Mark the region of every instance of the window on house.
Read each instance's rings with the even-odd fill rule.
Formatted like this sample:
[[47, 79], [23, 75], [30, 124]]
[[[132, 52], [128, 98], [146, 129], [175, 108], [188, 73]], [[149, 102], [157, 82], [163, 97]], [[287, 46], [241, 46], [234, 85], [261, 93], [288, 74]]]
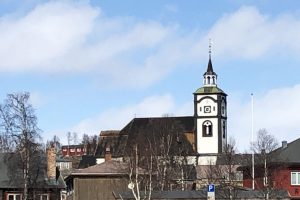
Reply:
[[7, 200], [21, 200], [22, 198], [21, 199], [22, 195], [20, 194], [16, 194], [12, 193], [7, 195]]
[[208, 121], [204, 121], [202, 125], [203, 138], [204, 137], [211, 137], [213, 133], [212, 132], [212, 122], [207, 120]]
[[300, 172], [291, 172], [291, 185], [300, 185]]
[[235, 180], [239, 181], [243, 181], [243, 172], [240, 171], [236, 171], [235, 174]]
[[81, 152], [81, 149], [77, 149], [77, 152]]
[[71, 150], [70, 148], [70, 152], [75, 152], [75, 149], [72, 148]]
[[40, 200], [49, 200], [49, 194], [40, 194], [36, 196], [37, 198], [35, 199]]

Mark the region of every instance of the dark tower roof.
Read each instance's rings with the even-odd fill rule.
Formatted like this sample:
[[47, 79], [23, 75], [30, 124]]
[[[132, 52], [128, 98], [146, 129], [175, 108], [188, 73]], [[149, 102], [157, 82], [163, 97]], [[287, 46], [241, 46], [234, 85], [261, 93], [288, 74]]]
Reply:
[[205, 75], [217, 75], [213, 70], [213, 68], [211, 60], [211, 56], [209, 56], [209, 58], [207, 70], [204, 74]]

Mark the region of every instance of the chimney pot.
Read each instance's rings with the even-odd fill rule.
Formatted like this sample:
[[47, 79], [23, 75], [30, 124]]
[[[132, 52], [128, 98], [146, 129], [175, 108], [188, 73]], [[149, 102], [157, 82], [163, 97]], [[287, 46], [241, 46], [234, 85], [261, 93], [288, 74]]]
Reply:
[[113, 158], [112, 157], [110, 150], [110, 147], [106, 147], [105, 150], [105, 162], [108, 161], [109, 161]]
[[282, 141], [282, 148], [286, 148], [287, 146], [287, 141], [283, 140], [285, 141]]

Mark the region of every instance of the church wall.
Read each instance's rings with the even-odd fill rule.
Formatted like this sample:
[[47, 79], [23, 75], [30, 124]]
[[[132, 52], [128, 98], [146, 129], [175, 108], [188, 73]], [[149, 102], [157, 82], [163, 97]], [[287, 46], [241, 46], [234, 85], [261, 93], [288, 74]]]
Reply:
[[[217, 95], [207, 95], [203, 98], [202, 94], [197, 96], [197, 101], [201, 101], [197, 104], [197, 110], [198, 116], [216, 116], [218, 113], [218, 107], [216, 102], [217, 98]], [[204, 106], [210, 106], [210, 112], [206, 112]], [[201, 106], [201, 110], [200, 108]]]
[[218, 120], [217, 118], [213, 118], [209, 119], [212, 123], [213, 124], [212, 131], [213, 129], [213, 133], [212, 137], [203, 137], [202, 132], [202, 125], [204, 121], [209, 120], [206, 118], [199, 118], [201, 119], [197, 119], [198, 134], [197, 135], [197, 147], [198, 153], [218, 153]]

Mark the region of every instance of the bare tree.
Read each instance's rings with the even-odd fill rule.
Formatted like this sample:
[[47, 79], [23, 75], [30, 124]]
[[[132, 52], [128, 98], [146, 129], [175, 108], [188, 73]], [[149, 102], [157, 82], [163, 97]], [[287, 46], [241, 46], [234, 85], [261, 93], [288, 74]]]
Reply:
[[[38, 174], [31, 174], [32, 168], [37, 168], [39, 163], [36, 159], [41, 157], [38, 156], [40, 152], [40, 146], [39, 142], [41, 138], [40, 135], [40, 130], [37, 126], [37, 118], [35, 114], [32, 106], [29, 102], [30, 93], [22, 93], [8, 94], [6, 99], [4, 103], [0, 106], [1, 124], [2, 130], [2, 138], [6, 138], [3, 143], [5, 151], [13, 152], [19, 154], [23, 173], [22, 180], [23, 180], [24, 192], [23, 199], [26, 200], [28, 199], [28, 190], [31, 183], [36, 182], [32, 179], [37, 178]], [[34, 170], [38, 173], [39, 170]]]
[[72, 135], [73, 144], [76, 145], [78, 144], [78, 133], [77, 132], [73, 132]]
[[237, 153], [236, 142], [234, 138], [230, 137], [227, 143], [223, 148], [223, 155], [222, 153], [223, 164], [219, 170], [217, 171], [221, 171], [222, 174], [224, 178], [220, 180], [220, 185], [223, 190], [223, 194], [225, 198], [231, 199], [235, 199], [237, 195], [237, 190], [236, 190], [238, 186], [237, 178], [236, 173], [237, 175], [237, 167], [241, 161], [240, 158], [238, 154]]
[[83, 134], [83, 136], [82, 140], [80, 144], [85, 145], [83, 146], [87, 149], [86, 150], [87, 155], [91, 155], [95, 153], [97, 147], [98, 141], [98, 137], [99, 136], [95, 135], [90, 136], [86, 134]]
[[72, 137], [72, 133], [71, 132], [67, 132], [66, 136], [67, 138], [68, 147], [67, 154], [69, 157], [70, 150], [69, 146], [71, 145]]
[[[138, 151], [138, 144], [135, 144], [130, 154], [128, 162], [129, 162], [129, 183], [128, 188], [131, 190], [135, 200], [148, 199], [150, 200], [151, 198], [153, 188], [152, 187], [153, 181], [152, 183], [153, 162], [153, 158], [150, 154], [150, 156], [140, 156]], [[146, 165], [142, 165], [141, 163], [145, 164], [145, 160], [146, 161]], [[150, 149], [144, 149], [147, 151]]]
[[252, 145], [252, 149], [257, 157], [256, 162], [257, 173], [263, 173], [263, 180], [262, 187], [264, 192], [265, 198], [265, 199], [269, 199], [270, 195], [274, 188], [273, 187], [271, 178], [272, 172], [270, 169], [272, 161], [275, 159], [271, 152], [278, 148], [278, 143], [276, 139], [273, 135], [269, 134], [266, 129], [260, 129], [257, 134], [257, 138]]
[[234, 138], [230, 137], [226, 145], [223, 146], [223, 153], [217, 156], [217, 161], [209, 161], [209, 165], [202, 167], [204, 172], [204, 177], [206, 176], [207, 183], [203, 183], [204, 185], [213, 183], [219, 186], [219, 194], [222, 198], [227, 199], [235, 199], [237, 195], [238, 182], [237, 180], [237, 168], [240, 162], [240, 158], [237, 152], [236, 143]]
[[[133, 146], [137, 145], [139, 155], [139, 166], [144, 169], [148, 169], [152, 173], [151, 188], [154, 190], [161, 190], [159, 191], [177, 189], [185, 190], [187, 186], [185, 182], [190, 174], [190, 166], [188, 166], [187, 157], [192, 151], [192, 145], [187, 141], [182, 125], [176, 120], [167, 117], [162, 119], [151, 119], [141, 128], [132, 132], [137, 136], [133, 136], [132, 140], [128, 139], [127, 150], [130, 150]], [[151, 171], [149, 168], [149, 163], [151, 163]]]
[[61, 146], [62, 146], [60, 142], [60, 138], [56, 135], [54, 135], [52, 139], [46, 142], [46, 146], [47, 148], [51, 147], [55, 147], [56, 152], [59, 152], [61, 148]]

